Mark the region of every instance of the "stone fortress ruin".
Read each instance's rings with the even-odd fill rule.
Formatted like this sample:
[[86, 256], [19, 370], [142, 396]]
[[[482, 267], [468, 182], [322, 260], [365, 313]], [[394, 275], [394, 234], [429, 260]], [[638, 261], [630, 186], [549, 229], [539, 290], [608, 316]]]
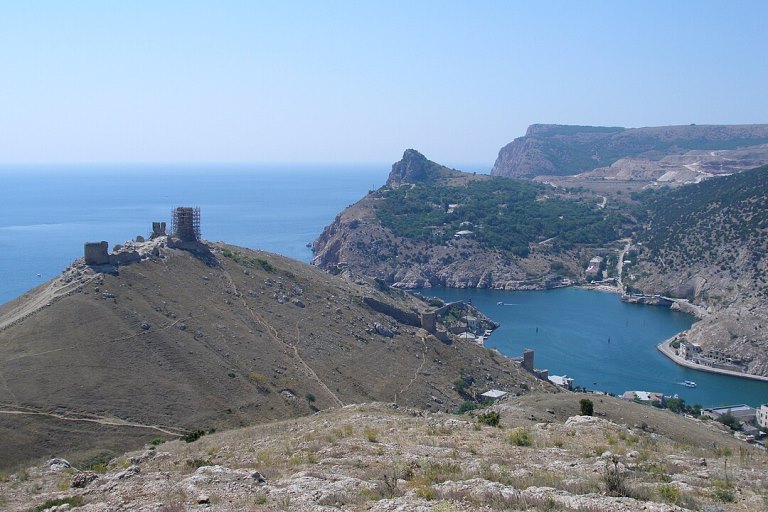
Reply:
[[166, 245], [182, 247], [190, 244], [195, 245], [201, 241], [200, 220], [200, 207], [177, 207], [172, 210], [172, 227], [170, 237], [166, 231], [166, 222], [152, 222], [152, 231], [147, 241], [142, 235], [138, 235], [133, 241], [115, 245], [110, 254], [107, 241], [89, 242], [84, 243], [84, 256], [85, 264], [91, 266], [98, 266], [105, 265], [116, 266], [125, 265], [138, 262], [150, 256], [158, 256], [160, 248]]

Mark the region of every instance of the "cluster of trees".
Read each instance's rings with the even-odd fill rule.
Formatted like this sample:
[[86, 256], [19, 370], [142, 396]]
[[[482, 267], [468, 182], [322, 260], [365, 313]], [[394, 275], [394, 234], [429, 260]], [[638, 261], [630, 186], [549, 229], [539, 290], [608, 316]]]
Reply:
[[566, 246], [576, 244], [603, 244], [620, 237], [621, 219], [613, 213], [597, 209], [592, 202], [545, 196], [551, 190], [541, 185], [500, 178], [471, 181], [467, 186], [445, 186], [432, 183], [386, 190], [376, 209], [380, 223], [402, 237], [442, 244], [460, 230], [470, 230], [483, 245], [525, 256], [530, 243], [556, 237], [559, 244]]

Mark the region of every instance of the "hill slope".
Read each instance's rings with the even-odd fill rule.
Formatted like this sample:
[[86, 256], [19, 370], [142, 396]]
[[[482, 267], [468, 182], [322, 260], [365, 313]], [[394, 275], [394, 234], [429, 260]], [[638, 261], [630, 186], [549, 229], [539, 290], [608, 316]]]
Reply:
[[611, 397], [593, 397], [597, 417], [577, 416], [582, 395], [562, 393], [543, 396], [536, 394], [505, 400], [492, 407], [500, 416], [499, 428], [487, 426], [468, 416], [454, 416], [380, 404], [359, 404], [289, 421], [278, 422], [206, 436], [191, 444], [175, 441], [116, 458], [99, 474], [37, 466], [0, 480], [0, 503], [6, 511], [22, 512], [56, 499], [82, 500], [83, 511], [110, 510], [210, 510], [215, 511], [272, 510], [309, 511], [356, 510], [412, 512], [430, 510], [473, 511], [502, 510], [620, 512], [668, 512], [690, 510], [731, 512], [764, 510], [766, 500], [766, 457], [756, 448], [737, 441], [720, 427]]
[[710, 314], [692, 328], [690, 336], [705, 347], [723, 350], [752, 373], [768, 375], [768, 342], [763, 331], [768, 322], [768, 189], [768, 165], [754, 170], [677, 189], [650, 194], [646, 204], [650, 217], [647, 228], [638, 235], [643, 247], [640, 256], [640, 264], [630, 271], [634, 279], [628, 281], [633, 287], [646, 291], [687, 298], [707, 309]]
[[[514, 289], [532, 289], [558, 286], [580, 276], [581, 249], [584, 245], [609, 243], [621, 237], [629, 220], [611, 210], [600, 208], [597, 196], [576, 193], [538, 184], [455, 171], [439, 166], [414, 150], [406, 150], [401, 161], [394, 164], [387, 184], [342, 212], [315, 242], [313, 263], [328, 270], [346, 266], [361, 274], [380, 278], [398, 287], [445, 286]], [[428, 169], [432, 171], [403, 173], [402, 169]]]
[[198, 246], [197, 253], [168, 247], [162, 238], [151, 242], [158, 251], [138, 263], [120, 267], [117, 275], [77, 262], [59, 278], [0, 308], [0, 447], [3, 467], [56, 452], [79, 461], [151, 439], [201, 429], [220, 429], [309, 414], [315, 410], [371, 400], [391, 401], [428, 408], [454, 408], [464, 399], [451, 388], [457, 378], [487, 377], [487, 384], [517, 392], [543, 385], [511, 361], [498, 357], [474, 344], [441, 342], [418, 325], [418, 313], [433, 308], [413, 296], [331, 276], [313, 267], [279, 256], [220, 244]]
[[652, 180], [684, 182], [697, 181], [706, 176], [736, 172], [768, 163], [768, 125], [698, 125], [634, 128], [551, 125], [536, 124], [529, 127], [525, 136], [516, 139], [501, 149], [491, 175], [532, 179], [537, 176], [564, 176], [588, 173], [587, 177]]

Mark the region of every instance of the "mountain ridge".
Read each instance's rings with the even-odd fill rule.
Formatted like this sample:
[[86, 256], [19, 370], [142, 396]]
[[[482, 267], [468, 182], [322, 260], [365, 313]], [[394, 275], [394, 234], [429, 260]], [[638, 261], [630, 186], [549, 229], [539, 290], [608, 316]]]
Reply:
[[[525, 135], [502, 147], [491, 171], [491, 175], [531, 179], [538, 176], [569, 176], [604, 169], [603, 173], [611, 174], [608, 170], [623, 159], [639, 159], [649, 165], [666, 157], [685, 154], [691, 151], [717, 152], [768, 144], [768, 124], [742, 125], [697, 125], [632, 128], [534, 124], [529, 127]], [[762, 148], [757, 163], [752, 158], [746, 166], [733, 161], [733, 155], [716, 160], [719, 167], [712, 165], [707, 169], [713, 172], [725, 173], [768, 163], [768, 148]], [[620, 165], [611, 172], [619, 173], [626, 168]]]

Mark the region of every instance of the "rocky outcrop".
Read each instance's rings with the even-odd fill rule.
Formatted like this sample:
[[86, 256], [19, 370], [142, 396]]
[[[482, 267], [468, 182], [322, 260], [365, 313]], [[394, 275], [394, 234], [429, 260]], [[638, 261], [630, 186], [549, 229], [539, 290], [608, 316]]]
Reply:
[[[525, 136], [516, 139], [501, 149], [492, 171], [493, 175], [529, 179], [538, 176], [570, 176], [603, 168], [594, 176], [630, 178], [640, 172], [649, 180], [648, 172], [654, 175], [653, 179], [661, 179], [669, 172], [689, 173], [678, 177], [667, 175], [665, 180], [692, 181], [702, 173], [725, 173], [736, 172], [768, 163], [768, 147], [743, 150], [743, 148], [768, 144], [768, 125], [698, 125], [634, 128], [551, 125], [536, 124], [530, 126]], [[722, 150], [731, 151], [721, 154], [716, 153]]]

